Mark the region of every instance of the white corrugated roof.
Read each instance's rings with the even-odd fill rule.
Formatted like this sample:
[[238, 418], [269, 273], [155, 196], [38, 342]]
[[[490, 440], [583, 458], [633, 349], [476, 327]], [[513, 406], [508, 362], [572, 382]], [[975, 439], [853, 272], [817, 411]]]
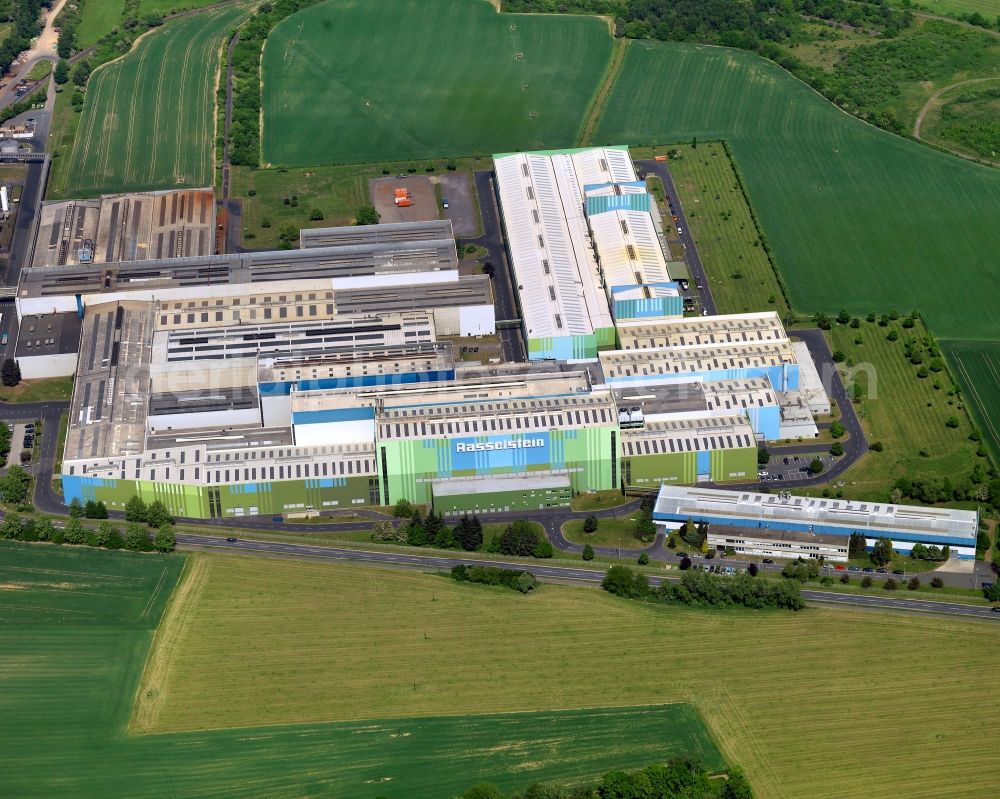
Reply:
[[650, 213], [618, 210], [600, 214], [590, 218], [590, 225], [600, 264], [609, 287], [671, 282]]
[[601, 283], [596, 260], [589, 237], [584, 207], [584, 185], [600, 183], [634, 181], [636, 176], [627, 150], [595, 148], [564, 154], [521, 153], [497, 157], [494, 162], [498, 188], [525, 325], [531, 338], [591, 334], [595, 329], [613, 327], [614, 323]]

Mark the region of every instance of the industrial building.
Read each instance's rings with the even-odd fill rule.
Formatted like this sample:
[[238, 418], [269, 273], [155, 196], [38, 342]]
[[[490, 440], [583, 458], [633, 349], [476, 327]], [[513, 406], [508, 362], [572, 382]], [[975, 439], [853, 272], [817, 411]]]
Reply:
[[[178, 256], [138, 259], [139, 244], [108, 249], [100, 232], [90, 261], [70, 253], [85, 232], [110, 227], [107, 240], [122, 241], [124, 206], [95, 201], [99, 214], [65, 205], [48, 213], [51, 247], [23, 272], [15, 297], [24, 335], [17, 353], [34, 370], [76, 375], [61, 471], [65, 499], [98, 500], [120, 510], [133, 495], [160, 500], [178, 516], [217, 518], [391, 504], [401, 499], [430, 504], [444, 514], [534, 509], [568, 505], [574, 493], [756, 478], [758, 444], [813, 425], [810, 410], [826, 401], [821, 382], [774, 313], [685, 318], [652, 199], [636, 176], [625, 147], [498, 156], [497, 181], [530, 362], [464, 362], [455, 345], [496, 332], [492, 285], [488, 275], [462, 274], [449, 220], [303, 230], [299, 250]], [[149, 212], [163, 224], [135, 228], [140, 243], [191, 220], [191, 200], [178, 201], [178, 213], [157, 193]], [[141, 199], [129, 197], [132, 220]]]
[[638, 180], [626, 146], [494, 155], [497, 188], [530, 359], [582, 360], [596, 358], [598, 351], [616, 346], [615, 320], [680, 316], [684, 306], [676, 283], [671, 280], [667, 266], [668, 250], [644, 182]]
[[106, 195], [98, 199], [43, 202], [30, 265], [36, 267], [106, 263], [209, 255], [215, 252], [215, 200], [212, 188], [204, 188]]
[[[896, 551], [908, 553], [915, 543], [950, 548], [951, 554], [961, 559], [974, 559], [978, 526], [978, 512], [965, 510], [794, 496], [786, 492], [772, 494], [677, 486], [664, 484], [660, 489], [653, 513], [653, 520], [666, 529], [687, 520], [746, 531], [746, 538], [757, 542], [743, 545], [760, 548], [765, 540], [780, 541], [784, 534], [839, 536], [843, 542], [854, 532], [865, 534], [868, 550], [882, 537], [888, 537]], [[728, 531], [720, 536], [734, 538]], [[822, 548], [810, 552], [823, 553]]]
[[[461, 275], [449, 220], [422, 223], [353, 227], [342, 233], [336, 228], [312, 230], [310, 245], [323, 240], [327, 244], [298, 250], [243, 253], [215, 256], [32, 267], [23, 271], [15, 297], [19, 317], [42, 317], [51, 320], [63, 315], [85, 316], [88, 307], [113, 302], [154, 302], [160, 315], [170, 314], [173, 324], [246, 326], [271, 321], [306, 321], [342, 315], [428, 311], [433, 315], [436, 333], [443, 336], [481, 336], [496, 333], [491, 281], [487, 275]], [[29, 362], [26, 377], [72, 375], [73, 361]], [[67, 335], [60, 346], [69, 354], [74, 346]], [[77, 329], [66, 318], [58, 324], [64, 330]]]

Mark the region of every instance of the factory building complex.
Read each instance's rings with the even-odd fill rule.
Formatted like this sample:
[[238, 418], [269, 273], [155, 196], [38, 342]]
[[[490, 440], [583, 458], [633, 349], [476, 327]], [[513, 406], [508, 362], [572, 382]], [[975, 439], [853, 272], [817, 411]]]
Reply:
[[829, 412], [829, 402], [807, 350], [789, 339], [776, 313], [685, 317], [656, 208], [623, 147], [496, 156], [496, 186], [528, 361], [468, 360], [465, 344], [497, 339], [493, 277], [461, 268], [450, 220], [302, 230], [299, 249], [217, 255], [204, 251], [205, 231], [215, 231], [214, 208], [199, 191], [59, 204], [43, 211], [30, 267], [24, 269], [15, 297], [22, 328], [16, 351], [24, 377], [75, 375], [61, 474], [65, 500], [100, 500], [120, 510], [132, 495], [161, 500], [175, 515], [206, 518], [308, 512], [410, 500], [450, 514], [565, 506], [576, 492], [756, 480], [758, 443], [793, 436], [816, 436], [815, 414]]

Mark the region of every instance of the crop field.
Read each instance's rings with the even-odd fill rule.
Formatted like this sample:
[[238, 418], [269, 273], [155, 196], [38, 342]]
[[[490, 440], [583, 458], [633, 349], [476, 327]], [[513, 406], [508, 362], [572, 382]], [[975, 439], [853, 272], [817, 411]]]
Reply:
[[1000, 227], [993, 222], [1000, 211], [1000, 172], [965, 162], [873, 128], [846, 115], [778, 67], [746, 52], [693, 45], [635, 42], [628, 49], [624, 66], [595, 137], [598, 142], [654, 143], [727, 138], [796, 310], [804, 312], [848, 310], [862, 316], [872, 309], [919, 308], [938, 337], [991, 338], [998, 333], [992, 297], [998, 274], [995, 254], [1000, 248]]
[[693, 148], [689, 145], [677, 147], [681, 157], [671, 160], [669, 168], [700, 256], [708, 273], [710, 288], [720, 313], [735, 313], [774, 310], [784, 317], [788, 309], [746, 201], [740, 188], [735, 170], [722, 145], [717, 142], [708, 142]]
[[[869, 452], [843, 475], [845, 496], [888, 501], [889, 481], [904, 474], [910, 477], [947, 477], [955, 484], [967, 478], [978, 460], [985, 469], [987, 464], [976, 456], [977, 443], [968, 440], [971, 426], [961, 398], [950, 395], [954, 385], [947, 371], [933, 372], [922, 378], [917, 375], [919, 367], [910, 363], [902, 352], [907, 337], [922, 337], [927, 334], [919, 320], [913, 329], [904, 329], [898, 320], [883, 327], [862, 319], [858, 329], [836, 323], [827, 335], [832, 351], [842, 351], [852, 363], [844, 363], [848, 387], [855, 382], [863, 388], [863, 399], [856, 409], [870, 441], [881, 441], [884, 446], [883, 452]], [[960, 421], [958, 428], [947, 428], [946, 421], [953, 415]], [[893, 342], [886, 338], [893, 330], [899, 338]]]
[[[530, 597], [416, 573], [267, 559], [207, 557], [183, 609], [164, 623], [140, 695], [162, 697], [147, 720], [156, 731], [280, 723], [296, 719], [369, 718], [515, 711], [692, 702], [704, 718], [727, 761], [744, 767], [760, 797], [922, 797], [942, 799], [990, 794], [1000, 757], [997, 747], [976, 746], [992, 734], [1000, 698], [977, 687], [994, 670], [1000, 627], [941, 618], [813, 607], [799, 614], [702, 611], [632, 604], [595, 590], [546, 585]], [[628, 735], [644, 747], [646, 730], [639, 724]], [[256, 739], [264, 733], [244, 731], [244, 739]], [[149, 708], [142, 703], [135, 716], [140, 720]]]
[[[0, 777], [0, 796], [41, 797], [69, 794], [107, 798], [135, 796], [138, 784], [144, 796], [335, 796], [431, 799], [457, 794], [481, 778], [497, 781], [512, 789], [535, 779], [567, 780], [596, 775], [613, 767], [641, 765], [679, 753], [697, 754], [710, 769], [723, 768], [722, 756], [697, 713], [687, 704], [467, 716], [459, 715], [289, 726], [278, 728], [148, 736], [125, 734], [134, 696], [154, 631], [184, 563], [182, 558], [1, 542], [0, 553], [0, 706], [3, 710], [0, 740], [5, 755]], [[194, 569], [183, 583], [171, 607], [183, 606], [200, 579]], [[214, 676], [221, 683], [250, 672], [227, 662]], [[361, 571], [368, 586], [374, 574]], [[435, 586], [441, 578], [422, 578]]]
[[988, 447], [995, 461], [1000, 463], [1000, 344], [994, 342], [972, 341], [942, 341], [942, 349], [956, 378], [962, 387], [963, 395], [982, 434], [984, 444]]
[[540, 15], [499, 15], [486, 0], [456, 3], [439, 0], [337, 0], [302, 10], [279, 24], [268, 37], [263, 55], [263, 161], [286, 166], [485, 154], [516, 146], [525, 149], [573, 145], [611, 54], [612, 44], [606, 23], [595, 18]]
[[246, 11], [238, 3], [179, 19], [145, 36], [126, 56], [95, 71], [88, 84], [86, 100], [66, 176], [66, 186], [53, 189], [68, 196], [88, 196], [104, 192], [207, 185], [213, 184], [214, 96], [218, 50], [226, 33]]

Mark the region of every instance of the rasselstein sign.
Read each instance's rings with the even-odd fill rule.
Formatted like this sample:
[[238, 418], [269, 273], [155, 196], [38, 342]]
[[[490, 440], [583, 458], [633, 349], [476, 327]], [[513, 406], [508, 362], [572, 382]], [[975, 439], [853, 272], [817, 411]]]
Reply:
[[527, 438], [493, 442], [478, 442], [472, 443], [456, 442], [455, 447], [456, 453], [483, 452], [497, 451], [519, 449], [541, 448], [545, 446], [545, 439], [537, 438], [531, 439]]

